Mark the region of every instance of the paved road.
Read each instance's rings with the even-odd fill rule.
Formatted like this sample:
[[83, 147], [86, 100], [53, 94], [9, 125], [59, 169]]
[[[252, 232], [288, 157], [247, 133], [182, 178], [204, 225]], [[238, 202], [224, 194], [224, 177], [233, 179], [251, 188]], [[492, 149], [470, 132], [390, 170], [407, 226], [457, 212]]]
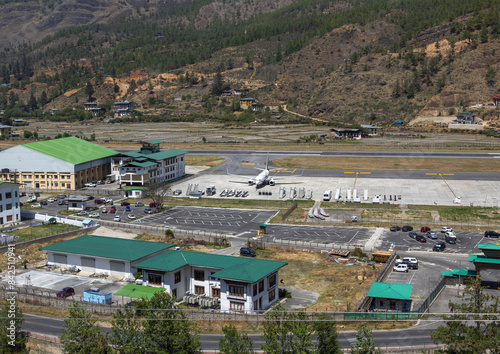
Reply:
[[[373, 334], [377, 346], [382, 347], [406, 347], [428, 345], [433, 344], [430, 335], [431, 331], [435, 329], [441, 322], [432, 322], [404, 330], [378, 331], [374, 331]], [[33, 333], [56, 337], [60, 336], [64, 324], [63, 320], [25, 314], [24, 317], [23, 330]], [[204, 350], [218, 350], [220, 335], [201, 335], [201, 345]], [[344, 348], [349, 348], [351, 344], [355, 343], [356, 332], [341, 332], [338, 336], [341, 343]], [[264, 343], [259, 335], [251, 335], [255, 349], [260, 349], [260, 345]], [[101, 332], [110, 332], [109, 328], [103, 328]]]

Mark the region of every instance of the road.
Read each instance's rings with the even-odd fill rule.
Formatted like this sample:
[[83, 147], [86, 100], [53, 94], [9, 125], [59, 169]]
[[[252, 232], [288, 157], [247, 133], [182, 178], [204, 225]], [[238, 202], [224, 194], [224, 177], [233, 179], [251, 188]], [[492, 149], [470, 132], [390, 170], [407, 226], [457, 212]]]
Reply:
[[[400, 330], [374, 331], [373, 335], [377, 346], [382, 347], [397, 347], [428, 346], [433, 344], [429, 334], [442, 323], [434, 320], [408, 329]], [[64, 320], [24, 314], [23, 330], [33, 333], [49, 336], [59, 337], [64, 325]], [[220, 335], [201, 335], [200, 339], [203, 350], [218, 350]], [[349, 348], [351, 344], [355, 343], [356, 332], [352, 331], [350, 332], [341, 332], [338, 336], [340, 342], [344, 348]], [[260, 335], [250, 335], [255, 349], [260, 349], [260, 346], [263, 342]], [[102, 328], [102, 332], [110, 332], [109, 328]]]

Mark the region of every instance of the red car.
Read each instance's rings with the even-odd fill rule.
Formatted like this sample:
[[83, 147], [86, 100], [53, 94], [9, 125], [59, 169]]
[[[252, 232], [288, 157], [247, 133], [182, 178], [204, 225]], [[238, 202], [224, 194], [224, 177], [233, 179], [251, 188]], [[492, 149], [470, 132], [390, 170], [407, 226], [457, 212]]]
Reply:
[[151, 203], [150, 202], [149, 207], [153, 208], [151, 207], [157, 207], [156, 203]]
[[105, 200], [99, 199], [95, 199], [94, 202], [96, 204], [104, 204], [106, 203]]
[[124, 202], [121, 202], [121, 206], [129, 206], [130, 204], [130, 203], [126, 201], [122, 201]]
[[116, 209], [115, 208], [111, 208], [109, 212], [112, 213], [116, 213]]
[[431, 231], [431, 229], [427, 226], [422, 226], [420, 231], [423, 232]]
[[66, 297], [74, 295], [75, 292], [73, 288], [69, 287], [66, 287], [57, 293], [57, 297], [60, 298], [66, 298]]

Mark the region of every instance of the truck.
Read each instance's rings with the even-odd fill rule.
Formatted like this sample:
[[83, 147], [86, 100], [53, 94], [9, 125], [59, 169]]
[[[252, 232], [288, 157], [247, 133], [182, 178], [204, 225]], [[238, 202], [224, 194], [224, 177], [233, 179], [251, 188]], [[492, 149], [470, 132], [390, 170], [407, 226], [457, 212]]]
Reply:
[[207, 196], [211, 196], [216, 195], [216, 189], [214, 185], [211, 185], [206, 187], [206, 194]]
[[330, 190], [326, 190], [324, 193], [323, 197], [323, 201], [330, 201], [332, 197], [332, 191]]

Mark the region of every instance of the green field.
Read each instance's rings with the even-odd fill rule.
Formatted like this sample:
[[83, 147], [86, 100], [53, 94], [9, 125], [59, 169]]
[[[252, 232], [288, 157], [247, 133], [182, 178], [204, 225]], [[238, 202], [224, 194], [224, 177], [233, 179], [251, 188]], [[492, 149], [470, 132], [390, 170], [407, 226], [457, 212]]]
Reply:
[[19, 236], [18, 242], [26, 241], [34, 239], [41, 238], [70, 231], [78, 230], [80, 227], [64, 224], [46, 224], [33, 227], [28, 227], [14, 230], [14, 231], [8, 233], [14, 235]]

